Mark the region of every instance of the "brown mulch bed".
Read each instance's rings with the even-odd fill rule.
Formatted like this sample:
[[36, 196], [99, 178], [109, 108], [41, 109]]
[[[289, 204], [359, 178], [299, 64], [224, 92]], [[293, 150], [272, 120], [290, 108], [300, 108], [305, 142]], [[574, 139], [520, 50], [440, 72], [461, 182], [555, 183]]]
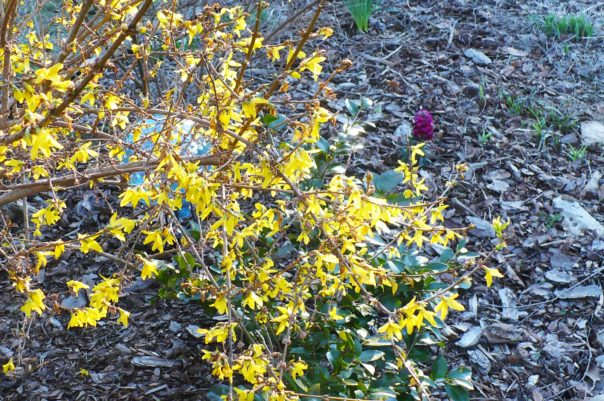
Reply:
[[[573, 162], [565, 152], [568, 145], [580, 146], [580, 121], [602, 119], [604, 104], [602, 89], [604, 81], [604, 9], [590, 1], [470, 1], [454, 0], [418, 1], [382, 0], [371, 22], [370, 34], [358, 34], [340, 2], [328, 3], [320, 24], [334, 27], [335, 36], [322, 43], [333, 66], [345, 57], [353, 60], [353, 67], [333, 81], [338, 100], [325, 106], [345, 114], [344, 99], [370, 98], [382, 108], [374, 123], [356, 141], [361, 145], [350, 158], [349, 172], [372, 171], [377, 174], [395, 167], [405, 147], [404, 135], [416, 111], [424, 107], [434, 114], [439, 134], [427, 148], [430, 161], [425, 167], [425, 176], [437, 197], [456, 162], [467, 162], [471, 169], [450, 194], [449, 222], [457, 227], [475, 223], [468, 247], [478, 251], [490, 249], [493, 234], [481, 224], [499, 215], [512, 219], [509, 253], [493, 263], [507, 276], [488, 290], [480, 278], [462, 295], [467, 311], [450, 319], [451, 329], [461, 336], [477, 326], [483, 331], [477, 343], [466, 348], [457, 345], [454, 337], [444, 352], [452, 364], [471, 366], [477, 387], [471, 399], [498, 400], [582, 400], [604, 393], [604, 325], [601, 289], [598, 295], [564, 299], [564, 289], [600, 288], [604, 263], [604, 243], [587, 232], [580, 236], [569, 235], [552, 200], [561, 195], [574, 198], [597, 220], [604, 222], [604, 189], [584, 190], [594, 172], [604, 170], [602, 149], [589, 148], [585, 159]], [[200, 358], [201, 341], [188, 333], [188, 325], [202, 326], [209, 320], [195, 303], [155, 300], [156, 288], [145, 288], [123, 296], [124, 308], [133, 312], [127, 330], [109, 320], [90, 330], [66, 330], [68, 315], [45, 316], [23, 326], [12, 287], [0, 284], [0, 356], [22, 356], [23, 363], [15, 381], [0, 375], [0, 400], [202, 400], [213, 381], [207, 366]], [[551, 12], [586, 12], [595, 23], [597, 37], [582, 40], [547, 38], [531, 21]], [[73, 254], [64, 264], [48, 269], [44, 286], [64, 286], [64, 277], [78, 277], [112, 268], [110, 260], [99, 258], [90, 266]], [[540, 143], [535, 134], [535, 120], [527, 108], [555, 113], [569, 123], [547, 123], [545, 141]], [[490, 58], [491, 64], [479, 65], [463, 53], [474, 48]], [[506, 94], [524, 105], [518, 114], [506, 102]], [[289, 7], [295, 8], [304, 2], [294, 1]]]
[[[353, 68], [335, 82], [340, 101], [334, 106], [345, 113], [344, 99], [358, 100], [361, 95], [381, 104], [382, 114], [359, 141], [363, 144], [354, 156], [349, 170], [381, 172], [395, 167], [407, 142], [399, 135], [408, 131], [414, 113], [424, 107], [434, 114], [439, 133], [428, 149], [430, 162], [425, 166], [427, 180], [433, 185], [435, 197], [442, 190], [454, 164], [463, 161], [470, 165], [470, 172], [450, 194], [449, 222], [457, 226], [475, 224], [468, 247], [476, 251], [489, 250], [494, 236], [484, 225], [497, 215], [512, 219], [509, 253], [493, 263], [507, 276], [488, 290], [480, 278], [464, 296], [468, 311], [452, 319], [451, 326], [460, 335], [479, 326], [482, 332], [478, 343], [464, 349], [451, 341], [445, 352], [449, 359], [472, 368], [477, 387], [471, 399], [500, 400], [580, 400], [604, 393], [600, 375], [604, 373], [604, 321], [601, 310], [602, 302], [601, 280], [604, 267], [604, 244], [588, 231], [580, 236], [568, 234], [552, 201], [561, 195], [575, 199], [598, 221], [604, 221], [604, 184], [585, 190], [593, 174], [604, 169], [602, 149], [590, 148], [583, 160], [572, 161], [566, 153], [568, 146], [580, 147], [580, 122], [601, 118], [604, 107], [601, 89], [604, 78], [602, 30], [603, 10], [591, 1], [527, 1], [420, 1], [404, 3], [383, 1], [369, 35], [358, 35], [350, 23], [343, 22], [334, 39], [328, 42], [331, 61], [345, 56], [353, 60]], [[596, 25], [596, 37], [580, 40], [547, 38], [534, 23], [549, 13], [571, 14], [585, 12]], [[530, 109], [561, 117], [547, 120], [545, 141], [538, 141], [533, 125], [536, 120]], [[481, 52], [491, 60], [491, 64], [478, 64], [464, 54], [470, 48]], [[334, 9], [324, 17], [327, 22], [346, 21], [342, 11]], [[519, 113], [505, 101], [511, 94], [522, 106]], [[574, 299], [564, 299], [564, 288], [580, 294]]]

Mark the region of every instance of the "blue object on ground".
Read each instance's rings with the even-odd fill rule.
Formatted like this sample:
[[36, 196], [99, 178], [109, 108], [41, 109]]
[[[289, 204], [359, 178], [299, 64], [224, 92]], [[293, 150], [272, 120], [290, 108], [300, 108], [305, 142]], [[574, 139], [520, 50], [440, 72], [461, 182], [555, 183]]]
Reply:
[[[180, 144], [181, 149], [180, 156], [187, 157], [203, 156], [208, 154], [212, 147], [211, 143], [201, 136], [195, 138], [192, 131], [196, 123], [188, 119], [184, 119], [176, 122], [171, 134], [181, 131]], [[166, 122], [166, 117], [161, 115], [154, 115], [153, 117], [146, 120], [142, 123], [141, 138], [146, 138], [162, 131]], [[183, 207], [177, 212], [177, 217], [181, 220], [192, 218], [192, 206], [189, 202], [183, 201]], [[137, 172], [130, 174], [129, 186], [138, 186], [144, 184], [145, 172]], [[154, 144], [152, 140], [148, 139], [139, 144], [142, 150], [149, 152], [153, 150]], [[127, 163], [134, 152], [130, 149], [127, 149], [121, 163]], [[124, 140], [128, 144], [133, 144], [133, 134], [129, 133]], [[176, 191], [177, 185], [173, 184], [172, 188]], [[174, 140], [173, 144], [178, 144]]]

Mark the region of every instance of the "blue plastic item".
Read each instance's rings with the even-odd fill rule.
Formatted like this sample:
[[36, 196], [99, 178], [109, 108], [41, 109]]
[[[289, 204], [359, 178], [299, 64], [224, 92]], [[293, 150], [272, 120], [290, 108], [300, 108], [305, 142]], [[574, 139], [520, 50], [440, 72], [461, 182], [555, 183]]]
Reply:
[[[208, 154], [211, 150], [212, 144], [203, 137], [199, 136], [195, 139], [192, 132], [196, 122], [186, 119], [175, 122], [171, 134], [175, 134], [181, 130], [181, 141], [180, 145], [181, 149], [180, 156], [187, 157], [203, 156]], [[142, 124], [141, 138], [146, 138], [162, 131], [166, 122], [166, 117], [161, 115], [155, 115], [151, 118], [145, 120]], [[183, 207], [178, 211], [177, 216], [180, 220], [188, 219], [192, 217], [192, 208], [189, 202], [183, 201]], [[145, 172], [135, 172], [130, 175], [129, 185], [134, 186], [138, 186], [144, 184]], [[152, 140], [146, 140], [140, 144], [143, 151], [153, 151], [154, 144]], [[132, 149], [127, 149], [121, 163], [127, 163], [133, 154]], [[133, 144], [133, 134], [129, 133], [124, 140], [128, 144]], [[173, 184], [172, 188], [176, 191], [177, 185]], [[171, 142], [177, 144], [176, 140]]]

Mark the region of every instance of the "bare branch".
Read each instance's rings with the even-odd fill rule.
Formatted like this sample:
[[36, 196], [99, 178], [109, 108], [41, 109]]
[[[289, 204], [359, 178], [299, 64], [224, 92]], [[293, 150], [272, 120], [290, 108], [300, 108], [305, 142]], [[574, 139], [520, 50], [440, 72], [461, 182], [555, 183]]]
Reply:
[[[35, 181], [28, 183], [14, 185], [6, 188], [7, 192], [0, 196], [0, 207], [23, 198], [47, 191], [51, 188], [61, 187], [78, 186], [98, 179], [143, 171], [157, 166], [162, 161], [159, 159], [148, 161], [139, 161], [96, 169], [87, 170], [64, 176], [48, 179]], [[201, 165], [220, 165], [223, 154], [216, 154], [182, 159], [185, 161], [192, 162], [197, 162]]]
[[[137, 25], [153, 2], [153, 0], [145, 0], [143, 4], [126, 29], [122, 31], [112, 45], [96, 63], [92, 67], [88, 73], [79, 83], [74, 90], [71, 91], [56, 108], [51, 109], [45, 117], [36, 127], [42, 128], [47, 126], [51, 123], [53, 119], [60, 115], [69, 107], [88, 84], [104, 67], [109, 59], [115, 52], [126, 38], [134, 33]], [[9, 135], [0, 138], [0, 144], [7, 144], [21, 139], [25, 133], [25, 130], [20, 130], [19, 132]]]

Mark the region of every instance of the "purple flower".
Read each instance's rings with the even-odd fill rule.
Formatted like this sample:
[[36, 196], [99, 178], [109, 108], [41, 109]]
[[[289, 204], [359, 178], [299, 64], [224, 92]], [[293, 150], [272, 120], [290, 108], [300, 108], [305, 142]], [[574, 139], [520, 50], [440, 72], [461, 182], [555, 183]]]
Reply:
[[423, 140], [432, 140], [434, 133], [434, 123], [433, 118], [430, 112], [426, 110], [420, 110], [415, 114], [414, 119], [413, 136], [418, 139]]

